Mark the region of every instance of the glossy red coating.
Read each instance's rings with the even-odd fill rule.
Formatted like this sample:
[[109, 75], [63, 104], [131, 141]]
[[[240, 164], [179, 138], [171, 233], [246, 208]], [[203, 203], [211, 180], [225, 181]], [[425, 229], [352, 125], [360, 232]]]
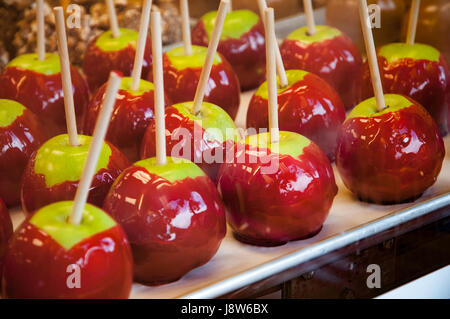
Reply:
[[[306, 238], [314, 235], [319, 232], [329, 212], [330, 207], [337, 192], [337, 188], [330, 162], [316, 144], [312, 143], [303, 149], [303, 154], [295, 158], [288, 155], [281, 155], [272, 153], [268, 150], [245, 145], [242, 150], [247, 160], [239, 164], [238, 157], [240, 152], [235, 153], [235, 163], [224, 163], [219, 172], [218, 186], [227, 210], [227, 220], [234, 232], [237, 239], [250, 244], [265, 246], [274, 246], [283, 244], [289, 241]], [[275, 174], [263, 174], [261, 167], [278, 156], [279, 160], [279, 167]]]
[[[204, 101], [220, 106], [234, 119], [238, 110], [240, 102], [240, 96], [239, 81], [230, 64], [222, 57], [222, 63], [212, 66], [209, 81], [205, 92]], [[181, 71], [172, 66], [168, 57], [164, 53], [163, 58], [164, 82], [165, 90], [168, 96], [174, 104], [184, 102], [193, 101], [198, 84], [202, 68], [186, 68]], [[153, 82], [153, 74], [149, 71], [148, 78], [149, 81]]]
[[[218, 50], [232, 66], [239, 79], [240, 86], [242, 90], [248, 90], [258, 87], [265, 79], [265, 34], [263, 25], [260, 20], [255, 26], [246, 33], [242, 35], [240, 39], [233, 39], [231, 38], [219, 41]], [[208, 46], [209, 42], [209, 38], [204, 26], [203, 20], [199, 21], [191, 32], [193, 45]], [[216, 104], [220, 106], [217, 102]]]
[[[37, 299], [49, 299], [62, 298], [66, 299], [111, 298], [128, 298], [132, 284], [132, 258], [129, 244], [123, 231], [118, 224], [113, 227], [81, 241], [69, 250], [65, 249], [46, 233], [30, 223], [28, 217], [16, 231], [10, 241], [4, 258], [3, 293], [4, 298]], [[74, 271], [68, 272], [67, 267], [72, 264], [80, 265], [80, 288], [69, 288], [67, 284], [68, 277]]]
[[337, 91], [341, 98], [346, 109], [352, 108], [360, 101], [360, 97], [362, 70], [362, 61], [361, 54], [348, 36], [343, 34], [334, 38], [308, 44], [297, 41], [285, 39], [280, 47], [281, 53], [284, 63], [286, 69], [299, 69], [314, 73], [326, 81]]
[[[94, 37], [88, 45], [84, 56], [83, 67], [83, 71], [86, 76], [91, 92], [94, 92], [108, 80], [109, 74], [112, 71], [119, 71], [125, 76], [131, 76], [134, 63], [135, 53], [135, 49], [133, 46], [129, 45], [124, 49], [117, 51], [112, 51], [106, 52], [102, 50], [95, 44], [98, 37]], [[142, 74], [142, 78], [145, 79], [148, 73], [151, 73], [152, 65], [152, 53], [151, 40], [147, 38], [144, 55]]]
[[215, 254], [226, 232], [225, 212], [218, 193], [214, 185], [208, 177], [200, 176], [193, 178], [187, 178], [171, 183], [167, 180], [149, 172], [142, 167], [132, 166], [125, 170], [123, 174], [114, 184], [105, 201], [104, 209], [120, 223], [127, 235], [132, 248], [134, 263], [134, 279], [138, 282], [150, 285], [155, 285], [175, 281], [191, 270], [208, 262]]
[[[446, 114], [447, 110], [450, 105], [450, 72], [447, 63], [442, 53], [438, 62], [424, 60], [402, 59], [394, 63], [388, 63], [384, 57], [378, 56], [378, 61], [383, 87], [384, 93], [393, 93], [405, 95], [420, 103], [431, 115], [437, 124], [442, 135], [447, 134], [446, 121]], [[362, 95], [364, 99], [374, 96], [368, 66], [365, 62], [363, 78], [363, 91]]]
[[[314, 142], [321, 148], [331, 161], [334, 161], [337, 135], [341, 126], [345, 119], [345, 109], [343, 104], [335, 90], [323, 80], [314, 74], [310, 73], [287, 89], [278, 95], [278, 101], [279, 109], [278, 113], [279, 119], [279, 129], [283, 131], [289, 131], [298, 133], [310, 139]], [[258, 130], [262, 128], [268, 129], [268, 101], [260, 96], [253, 95], [248, 108], [247, 117], [247, 128], [255, 128]]]
[[[61, 74], [46, 75], [29, 70], [25, 70], [14, 67], [7, 67], [0, 76], [0, 98], [15, 100], [25, 106], [37, 115], [47, 131], [50, 138], [67, 132], [65, 116], [64, 100], [62, 88]], [[89, 91], [87, 83], [79, 71], [75, 68], [71, 66], [71, 77], [72, 81], [75, 110], [78, 130], [81, 130], [84, 116], [89, 100]]]
[[336, 163], [341, 177], [345, 185], [362, 200], [371, 202], [387, 204], [404, 202], [417, 198], [429, 187], [434, 184], [440, 171], [445, 153], [444, 144], [436, 125], [430, 116], [422, 106], [411, 100], [411, 106], [398, 111], [368, 118], [356, 117], [345, 121], [339, 134]]
[[[68, 181], [49, 187], [46, 185], [44, 176], [34, 172], [35, 158], [36, 152], [31, 158], [24, 171], [21, 184], [21, 201], [23, 211], [27, 214], [31, 214], [38, 209], [51, 203], [67, 200], [73, 200], [79, 183], [79, 181]], [[119, 150], [109, 143], [112, 151], [108, 165], [108, 169], [102, 169], [95, 175], [90, 188], [88, 202], [98, 207], [102, 207], [105, 198], [111, 186], [115, 180], [130, 163], [126, 157]]]
[[6, 127], [0, 127], [0, 196], [5, 202], [8, 207], [19, 205], [20, 201], [20, 185], [21, 177], [29, 159], [34, 151], [38, 149], [47, 139], [47, 135], [42, 124], [38, 120], [37, 116], [27, 109], [25, 109], [22, 115], [17, 118], [13, 123]]
[[5, 204], [1, 198], [0, 201], [0, 287], [2, 280], [3, 258], [5, 253], [8, 242], [13, 233], [13, 226], [9, 212]]

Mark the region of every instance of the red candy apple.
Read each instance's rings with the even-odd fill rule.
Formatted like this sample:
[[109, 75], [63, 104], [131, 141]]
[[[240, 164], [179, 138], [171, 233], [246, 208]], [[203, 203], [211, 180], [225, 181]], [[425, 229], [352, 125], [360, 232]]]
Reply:
[[[213, 181], [215, 181], [220, 165], [224, 162], [227, 150], [231, 148], [240, 138], [239, 132], [236, 127], [232, 119], [219, 106], [204, 102], [199, 115], [193, 114], [193, 102], [187, 102], [170, 106], [165, 108], [166, 144], [167, 153], [174, 157], [180, 157], [188, 159], [199, 165]], [[156, 126], [153, 121], [148, 127], [143, 140], [141, 154], [142, 159], [156, 156]]]
[[137, 282], [153, 285], [175, 281], [194, 268], [203, 265], [213, 257], [225, 235], [226, 229], [224, 209], [217, 191], [214, 185], [198, 166], [187, 160], [168, 157], [166, 165], [157, 165], [156, 159], [152, 158], [141, 161], [126, 169], [113, 185], [105, 201], [104, 209], [118, 221], [126, 232], [132, 248], [134, 263], [134, 277]]
[[280, 48], [282, 56], [286, 69], [301, 69], [316, 74], [329, 83], [338, 93], [347, 109], [352, 107], [360, 101], [360, 93], [362, 70], [362, 61], [360, 53], [353, 43], [350, 38], [337, 29], [327, 26], [316, 26], [316, 33], [312, 35], [307, 34], [307, 27], [303, 27], [292, 32], [283, 42]]
[[[248, 10], [235, 10], [227, 14], [224, 24], [218, 48], [218, 50], [230, 63], [238, 76], [242, 90], [252, 89], [256, 87], [264, 81], [265, 73], [265, 50], [264, 27], [258, 15]], [[217, 11], [212, 11], [202, 16], [192, 32], [192, 43], [198, 45], [207, 46], [209, 42], [217, 15]]]
[[[194, 98], [207, 51], [206, 47], [192, 46], [192, 56], [185, 56], [183, 47], [179, 47], [171, 50], [163, 55], [164, 84], [168, 97], [175, 103], [180, 103], [194, 100]], [[240, 95], [239, 82], [231, 66], [220, 54], [216, 53], [205, 93], [204, 100], [217, 105], [224, 109], [233, 119], [236, 115], [240, 104]], [[149, 71], [148, 79], [153, 82], [153, 74]]]
[[435, 182], [441, 168], [445, 152], [443, 142], [436, 125], [430, 116], [422, 106], [408, 97], [392, 94], [385, 94], [387, 108], [377, 113], [375, 98], [371, 98], [360, 103], [349, 115], [342, 127], [338, 139], [338, 145], [336, 159], [337, 167], [345, 185], [362, 200], [384, 204], [405, 202], [416, 198]]
[[[21, 194], [22, 207], [25, 212], [30, 214], [42, 207], [54, 202], [65, 200], [73, 200], [78, 186], [91, 141], [91, 137], [78, 134], [79, 146], [70, 146], [68, 136], [64, 134], [52, 138], [42, 145], [33, 155], [27, 165], [23, 174]], [[102, 206], [105, 197], [114, 181], [125, 168], [129, 166], [129, 162], [122, 153], [109, 143], [104, 143], [97, 166], [96, 174], [92, 182], [89, 194], [88, 202], [100, 207]]]
[[20, 204], [20, 180], [26, 165], [31, 155], [47, 138], [43, 128], [35, 114], [26, 108], [21, 104], [12, 100], [0, 99], [0, 197], [3, 198], [8, 206], [14, 206]]
[[273, 246], [283, 244], [290, 241], [309, 237], [319, 232], [329, 212], [330, 207], [337, 192], [337, 188], [330, 162], [318, 146], [306, 138], [296, 133], [279, 131], [279, 143], [270, 144], [267, 139], [271, 139], [268, 132], [247, 137], [242, 144], [238, 144], [232, 161], [228, 161], [223, 164], [219, 172], [218, 186], [227, 210], [227, 220], [237, 238], [246, 243], [264, 246]]
[[[58, 55], [48, 53], [43, 61], [39, 61], [36, 54], [24, 54], [12, 60], [5, 68], [0, 76], [0, 98], [10, 99], [19, 102], [36, 114], [44, 125], [50, 137], [66, 132], [65, 110], [59, 59]], [[79, 128], [81, 128], [82, 120], [89, 101], [89, 90], [86, 82], [80, 73], [76, 68], [71, 67], [71, 74], [76, 116]]]
[[[93, 92], [107, 81], [110, 72], [115, 70], [120, 72], [125, 76], [131, 76], [136, 52], [136, 48], [138, 36], [138, 32], [128, 29], [120, 28], [120, 37], [114, 38], [111, 31], [107, 31], [95, 38], [89, 43], [84, 56], [83, 67], [83, 71], [87, 78], [91, 91]], [[142, 78], [146, 77], [152, 65], [151, 45], [151, 41], [147, 39], [144, 55], [142, 74]]]
[[1, 286], [2, 279], [3, 259], [8, 242], [13, 233], [13, 226], [9, 212], [3, 201], [0, 198], [0, 284]]
[[[380, 70], [384, 93], [394, 93], [408, 96], [421, 104], [431, 115], [435, 121], [443, 135], [447, 132], [446, 123], [446, 113], [450, 103], [450, 74], [447, 62], [444, 57], [439, 51], [432, 47], [424, 44], [417, 44], [410, 45], [403, 43], [394, 43], [381, 47], [378, 51], [378, 62]], [[365, 67], [364, 80], [363, 97], [366, 98], [372, 96], [370, 77], [368, 67]]]
[[[278, 106], [279, 126], [280, 130], [295, 132], [300, 134], [310, 139], [314, 142], [321, 148], [331, 161], [334, 161], [337, 135], [341, 125], [345, 118], [345, 110], [343, 104], [335, 90], [326, 82], [314, 74], [299, 70], [287, 70], [286, 73], [288, 81], [288, 86], [278, 89]], [[247, 115], [247, 128], [267, 128], [268, 118], [268, 97], [267, 82], [264, 82], [255, 93], [251, 99]]]
[[3, 286], [3, 295], [7, 298], [63, 298], [67, 299], [82, 298], [128, 298], [132, 283], [132, 257], [128, 241], [122, 229], [113, 219], [100, 209], [88, 204], [84, 208], [82, 221], [80, 225], [72, 225], [67, 221], [71, 213], [73, 202], [66, 201], [52, 204], [42, 208], [33, 215], [28, 217], [16, 231], [10, 241], [4, 259]]

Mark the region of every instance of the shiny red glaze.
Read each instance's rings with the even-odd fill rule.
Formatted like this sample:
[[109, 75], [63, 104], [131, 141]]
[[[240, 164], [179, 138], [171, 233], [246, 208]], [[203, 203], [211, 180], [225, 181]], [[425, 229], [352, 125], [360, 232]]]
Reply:
[[[447, 133], [446, 122], [446, 113], [450, 103], [450, 72], [445, 58], [441, 54], [439, 62], [423, 60], [403, 59], [391, 64], [383, 57], [378, 56], [378, 61], [383, 87], [384, 93], [393, 93], [405, 95], [420, 103], [431, 115], [435, 121], [443, 135]], [[364, 69], [363, 80], [363, 98], [365, 99], [373, 96], [373, 91], [368, 66], [366, 62]]]
[[200, 176], [193, 179], [187, 178], [171, 183], [165, 179], [150, 173], [142, 167], [132, 166], [125, 170], [123, 174], [113, 186], [105, 201], [104, 209], [118, 221], [126, 232], [132, 248], [134, 263], [134, 279], [138, 282], [150, 285], [155, 285], [170, 282], [177, 280], [191, 270], [208, 262], [215, 254], [226, 232], [225, 213], [218, 193], [214, 185], [208, 177]]
[[42, 125], [39, 121], [36, 115], [26, 108], [22, 115], [7, 127], [0, 127], [0, 196], [9, 207], [15, 206], [20, 203], [20, 182], [23, 172], [32, 153], [39, 148], [39, 146], [47, 140], [47, 135]]
[[[119, 71], [125, 76], [131, 76], [134, 63], [135, 53], [135, 48], [129, 44], [124, 50], [105, 52], [95, 45], [98, 37], [95, 37], [88, 45], [84, 56], [83, 67], [83, 71], [86, 76], [91, 92], [94, 92], [108, 80], [109, 74], [112, 71]], [[144, 56], [142, 72], [142, 78], [145, 79], [148, 73], [151, 73], [152, 65], [152, 54], [151, 41], [147, 38]]]
[[[330, 207], [337, 192], [337, 188], [330, 162], [316, 144], [312, 143], [303, 149], [303, 154], [295, 158], [288, 155], [275, 154], [265, 149], [260, 149], [247, 145], [243, 147], [242, 151], [235, 154], [234, 163], [224, 163], [219, 172], [218, 188], [227, 209], [227, 220], [239, 240], [247, 243], [264, 246], [271, 246], [280, 245], [290, 241], [309, 237], [319, 232], [329, 212]], [[268, 165], [269, 160], [279, 158], [279, 167], [275, 174], [263, 174], [261, 167]], [[239, 154], [245, 154], [245, 163], [238, 163]]]
[[[238, 110], [240, 102], [240, 96], [239, 81], [230, 64], [222, 57], [222, 63], [212, 66], [209, 80], [205, 92], [204, 101], [212, 103], [221, 107], [234, 119]], [[174, 104], [184, 102], [193, 101], [198, 84], [202, 68], [186, 68], [181, 71], [172, 66], [168, 57], [164, 53], [163, 58], [164, 80], [165, 90], [168, 96]], [[153, 82], [153, 74], [149, 71], [148, 78], [149, 81]]]
[[[128, 298], [132, 284], [132, 258], [129, 244], [123, 231], [119, 225], [85, 239], [74, 246], [69, 250], [65, 249], [46, 233], [30, 223], [28, 218], [16, 231], [10, 241], [4, 259], [3, 288], [3, 296], [7, 298], [34, 299], [62, 298], [67, 299], [108, 298]], [[67, 279], [73, 272], [67, 271], [68, 266], [72, 264], [80, 265], [80, 288], [68, 288]]]
[[[208, 136], [203, 128], [192, 120], [179, 113], [177, 109], [169, 106], [165, 108], [166, 150], [168, 156], [185, 158], [195, 163], [215, 182], [221, 163], [225, 162], [226, 151], [233, 147], [234, 142], [230, 140], [222, 143], [218, 141], [212, 141], [208, 140]], [[154, 121], [148, 127], [144, 136], [141, 149], [141, 159], [156, 157], [156, 126]], [[210, 158], [210, 155], [215, 158], [216, 154], [221, 154], [220, 159], [209, 164], [205, 159]], [[189, 136], [180, 134], [183, 130], [189, 133]], [[180, 147], [180, 145], [191, 145], [188, 147]]]
[[[221, 40], [218, 46], [218, 50], [226, 59], [231, 64], [239, 79], [240, 86], [242, 90], [247, 90], [255, 88], [265, 80], [265, 37], [264, 26], [260, 20], [251, 30], [242, 35], [240, 39], [231, 39]], [[192, 43], [195, 45], [208, 46], [209, 42], [208, 34], [205, 29], [203, 21], [200, 20], [196, 25], [192, 31]]]
[[[50, 138], [67, 132], [65, 116], [64, 100], [62, 88], [61, 74], [45, 75], [28, 70], [24, 70], [14, 67], [7, 67], [0, 76], [0, 98], [15, 100], [25, 106], [37, 115], [47, 131]], [[87, 83], [79, 71], [75, 68], [71, 66], [71, 75], [76, 117], [78, 129], [81, 130], [84, 116], [89, 100], [89, 91]]]
[[[345, 118], [345, 110], [343, 104], [335, 90], [323, 80], [314, 74], [307, 74], [304, 79], [294, 84], [289, 88], [278, 95], [279, 115], [279, 130], [295, 132], [307, 137], [317, 144], [324, 152], [332, 162], [335, 158], [336, 142], [338, 132]], [[253, 95], [249, 105], [247, 116], [247, 128], [254, 128], [258, 129], [263, 128], [268, 129], [268, 101], [260, 96]]]
[[0, 198], [0, 287], [2, 280], [3, 258], [5, 253], [8, 242], [13, 233], [13, 226], [9, 212], [4, 202]]
[[[26, 167], [23, 174], [21, 186], [21, 199], [23, 211], [27, 214], [32, 214], [38, 209], [51, 203], [67, 200], [73, 200], [79, 183], [79, 181], [68, 181], [48, 187], [45, 182], [45, 177], [41, 174], [34, 173], [35, 158], [36, 152], [31, 158]], [[108, 169], [101, 169], [94, 177], [90, 187], [88, 202], [98, 207], [102, 207], [105, 198], [112, 184], [122, 171], [130, 165], [128, 160], [119, 150], [109, 143], [112, 151], [108, 165]]]
[[346, 109], [353, 108], [360, 100], [361, 81], [362, 71], [362, 59], [360, 53], [348, 36], [343, 34], [330, 39], [314, 43], [307, 44], [292, 40], [284, 40], [280, 48], [282, 56], [286, 69], [299, 69], [314, 73], [329, 83], [339, 94]]
[[433, 120], [423, 107], [411, 100], [412, 107], [369, 118], [352, 118], [345, 121], [338, 138], [337, 159], [337, 167], [345, 185], [362, 200], [371, 202], [387, 204], [404, 202], [417, 198], [429, 187], [433, 185], [440, 171], [445, 153], [443, 141]]
[[[133, 95], [125, 90], [119, 90], [112, 115], [110, 121], [106, 138], [109, 142], [119, 148], [122, 153], [124, 153], [131, 162], [136, 162], [139, 158], [141, 143], [147, 127], [153, 121], [154, 115], [154, 91], [148, 91], [141, 95]], [[84, 130], [85, 134], [92, 135], [95, 127], [96, 121], [102, 105], [104, 96], [106, 89], [106, 84], [104, 84], [91, 99], [85, 121]], [[171, 104], [166, 96], [165, 101], [166, 105]]]

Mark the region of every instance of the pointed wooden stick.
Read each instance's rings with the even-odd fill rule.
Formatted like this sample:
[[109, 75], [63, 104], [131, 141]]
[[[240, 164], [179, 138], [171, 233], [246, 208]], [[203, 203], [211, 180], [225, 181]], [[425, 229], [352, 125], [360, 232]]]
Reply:
[[75, 197], [70, 219], [70, 223], [74, 225], [79, 225], [82, 220], [83, 211], [86, 204], [91, 184], [95, 174], [99, 158], [104, 142], [105, 137], [117, 95], [121, 82], [121, 78], [116, 72], [111, 72], [108, 82], [102, 107], [98, 118], [96, 124], [81, 178], [78, 187]]
[[37, 27], [37, 51], [38, 59], [41, 61], [45, 60], [45, 34], [44, 13], [44, 7], [43, 0], [37, 0], [36, 5]]
[[200, 111], [210, 74], [214, 59], [220, 39], [226, 14], [227, 14], [229, 4], [229, 0], [221, 0], [217, 14], [213, 30], [207, 51], [207, 53], [200, 77], [198, 85], [195, 93], [193, 110], [194, 114], [198, 114]]
[[56, 25], [57, 38], [61, 72], [62, 84], [64, 100], [66, 123], [69, 139], [69, 144], [73, 146], [79, 146], [78, 138], [73, 93], [70, 65], [66, 34], [64, 13], [62, 7], [55, 7], [54, 10]]
[[276, 60], [275, 49], [276, 43], [274, 21], [274, 12], [273, 8], [265, 8], [265, 18], [266, 24], [265, 28], [266, 48], [266, 73], [268, 88], [268, 106], [270, 138], [270, 143], [277, 143], [279, 140], [278, 113], [277, 79], [276, 78]]
[[149, 24], [151, 5], [152, 7], [152, 0], [145, 0], [142, 11], [141, 16], [138, 40], [135, 56], [134, 64], [132, 74], [132, 79], [131, 90], [136, 91], [139, 89], [140, 80], [141, 80], [143, 62], [147, 38]]
[[359, 9], [360, 17], [364, 39], [366, 49], [367, 53], [372, 83], [376, 100], [377, 108], [378, 111], [385, 109], [385, 102], [379, 68], [377, 60], [377, 56], [369, 17], [368, 13], [368, 9], [366, 0], [359, 0]]
[[410, 12], [408, 27], [407, 38], [406, 43], [409, 45], [413, 45], [415, 41], [416, 32], [419, 13], [420, 4], [420, 0], [413, 0]]
[[155, 91], [154, 97], [155, 113], [156, 146], [156, 156], [158, 165], [164, 165], [166, 162], [166, 147], [164, 107], [165, 102], [164, 99], [164, 80], [163, 75], [162, 52], [161, 25], [161, 19], [160, 12], [152, 12], [151, 24], [152, 42], [153, 66], [153, 75]]
[[180, 0], [180, 10], [182, 18], [182, 31], [183, 35], [184, 53], [187, 57], [188, 56], [192, 55], [192, 45], [191, 40], [190, 21], [189, 14], [188, 1], [186, 0]]
[[106, 0], [107, 9], [109, 18], [110, 26], [110, 28], [112, 32], [113, 37], [117, 38], [118, 37], [120, 36], [120, 31], [117, 18], [116, 12], [113, 0]]
[[310, 35], [314, 35], [316, 32], [315, 24], [314, 13], [312, 4], [312, 0], [303, 0], [304, 9], [306, 17], [308, 34]]
[[[281, 54], [279, 47], [277, 43], [275, 50], [276, 48], [276, 60], [277, 72], [280, 82], [280, 87], [285, 87], [288, 85], [288, 81]], [[266, 0], [258, 0], [258, 5], [260, 13], [261, 18], [265, 26], [265, 10], [267, 6]]]

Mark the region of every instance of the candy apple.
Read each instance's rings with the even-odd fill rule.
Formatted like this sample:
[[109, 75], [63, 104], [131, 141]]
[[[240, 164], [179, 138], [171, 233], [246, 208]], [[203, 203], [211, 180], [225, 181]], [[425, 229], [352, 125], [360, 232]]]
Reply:
[[43, 127], [38, 120], [37, 116], [21, 104], [12, 100], [0, 99], [0, 195], [9, 207], [20, 204], [20, 180], [26, 165], [31, 155], [47, 138]]
[[[22, 104], [36, 114], [44, 125], [50, 137], [66, 132], [64, 101], [61, 78], [59, 57], [55, 54], [48, 53], [43, 61], [39, 61], [36, 54], [24, 54], [12, 60], [5, 68], [0, 76], [0, 98], [11, 99], [16, 101]], [[89, 90], [86, 82], [80, 72], [75, 68], [71, 66], [71, 74], [76, 117], [79, 128], [80, 129], [87, 105], [89, 101]]]
[[[336, 140], [339, 129], [345, 118], [345, 111], [344, 106], [337, 93], [328, 83], [312, 73], [300, 70], [287, 70], [286, 73], [288, 81], [288, 85], [282, 88], [278, 88], [278, 102], [279, 126], [280, 130], [295, 132], [305, 136], [313, 141], [321, 148], [331, 161], [335, 159]], [[268, 95], [267, 82], [264, 82], [255, 93], [250, 101], [247, 118], [247, 128], [267, 128], [268, 120]]]
[[73, 204], [70, 200], [51, 204], [40, 209], [33, 215], [28, 217], [15, 232], [8, 245], [4, 259], [3, 288], [3, 295], [7, 298], [62, 298], [67, 299], [84, 298], [128, 298], [132, 283], [132, 259], [130, 247], [124, 232], [117, 222], [99, 208], [88, 204], [84, 208], [82, 221], [80, 225], [74, 225], [68, 222]]
[[443, 141], [436, 125], [426, 110], [418, 103], [408, 97], [394, 94], [386, 94], [385, 98], [387, 107], [381, 111], [377, 111], [375, 98], [371, 98], [360, 103], [349, 115], [342, 127], [338, 139], [336, 161], [339, 172], [346, 187], [362, 200], [372, 202], [386, 204], [405, 202], [417, 198], [429, 187], [435, 182], [441, 168], [445, 153]]
[[[147, 126], [153, 121], [154, 115], [154, 87], [152, 83], [144, 80], [140, 80], [139, 89], [135, 91], [131, 89], [131, 85], [132, 79], [128, 77], [123, 77], [120, 89], [117, 96], [112, 116], [110, 122], [106, 138], [110, 142], [117, 147], [124, 153], [131, 162], [135, 162], [139, 159], [140, 149], [143, 137]], [[91, 100], [88, 109], [85, 121], [84, 130], [86, 134], [92, 135], [94, 130], [97, 118], [101, 108], [106, 89], [105, 83], [96, 93]], [[169, 101], [166, 96], [165, 101]]]
[[[201, 107], [200, 114], [193, 114], [193, 102], [187, 102], [166, 107], [165, 112], [166, 138], [166, 149], [168, 154], [175, 157], [182, 157], [190, 160], [199, 165], [212, 180], [215, 181], [220, 165], [225, 161], [226, 153], [240, 138], [240, 134], [233, 121], [226, 112], [216, 105], [204, 102]], [[156, 127], [153, 121], [148, 127], [144, 136], [141, 151], [141, 158], [143, 159], [155, 156], [156, 152]]]
[[13, 227], [10, 215], [8, 209], [4, 203], [0, 198], [0, 287], [1, 283], [3, 264], [3, 259], [8, 242], [13, 233]]
[[[54, 202], [65, 200], [71, 200], [74, 198], [86, 159], [91, 140], [91, 136], [78, 135], [80, 145], [76, 146], [70, 146], [68, 136], [65, 134], [54, 137], [46, 142], [33, 154], [24, 171], [22, 179], [21, 195], [22, 207], [25, 213], [31, 214], [42, 207]], [[100, 207], [102, 206], [104, 199], [112, 184], [124, 169], [129, 166], [129, 162], [121, 152], [109, 143], [105, 142], [102, 148], [99, 160], [97, 166], [96, 174], [92, 182], [89, 194], [88, 202]]]
[[[431, 115], [435, 121], [443, 135], [447, 132], [446, 123], [446, 115], [447, 109], [450, 104], [450, 74], [447, 62], [442, 54], [436, 49], [430, 46], [417, 43], [413, 45], [409, 45], [404, 43], [393, 43], [380, 48], [378, 52], [378, 62], [380, 70], [384, 93], [394, 93], [408, 96], [421, 104]], [[364, 79], [363, 97], [367, 98], [371, 96], [372, 89], [368, 66], [366, 66], [363, 77]]]
[[[194, 100], [194, 98], [207, 51], [207, 48], [198, 46], [192, 46], [192, 56], [185, 56], [183, 47], [179, 47], [171, 50], [163, 56], [164, 83], [167, 94], [174, 103], [180, 103]], [[233, 118], [236, 116], [240, 102], [240, 95], [239, 82], [234, 71], [228, 62], [218, 53], [216, 53], [211, 71], [204, 98], [205, 101], [215, 104], [221, 107]], [[149, 71], [148, 79], [153, 82], [153, 73]]]
[[318, 146], [305, 137], [293, 132], [279, 131], [279, 143], [269, 143], [269, 133], [263, 133], [247, 137], [243, 142], [237, 145], [233, 160], [225, 162], [219, 171], [218, 188], [227, 209], [227, 220], [237, 239], [250, 244], [265, 246], [274, 246], [283, 244], [289, 241], [310, 237], [319, 232], [329, 212], [330, 207], [337, 192], [337, 188], [330, 162]]
[[280, 48], [285, 67], [288, 69], [299, 69], [311, 72], [319, 76], [329, 83], [338, 93], [347, 109], [352, 107], [358, 103], [360, 99], [360, 87], [362, 72], [362, 61], [360, 53], [349, 37], [337, 29], [327, 26], [318, 25], [314, 35], [309, 35], [307, 31], [307, 27], [303, 27], [292, 32], [283, 42]]
[[225, 213], [218, 193], [214, 185], [198, 166], [186, 159], [167, 157], [167, 163], [163, 165], [158, 165], [155, 158], [150, 158], [136, 163], [126, 169], [113, 185], [105, 201], [104, 209], [116, 219], [126, 232], [132, 248], [134, 263], [134, 277], [136, 281], [150, 285], [161, 284], [177, 280], [191, 270], [204, 264], [213, 257], [226, 233]]
[[[264, 26], [258, 15], [248, 10], [235, 10], [227, 14], [224, 24], [218, 48], [218, 50], [230, 63], [238, 76], [240, 84], [242, 90], [252, 89], [256, 87], [264, 81], [265, 73], [265, 49]], [[211, 36], [218, 11], [211, 11], [200, 18], [197, 24], [192, 31], [192, 43], [198, 45], [207, 46]]]
[[[107, 31], [95, 38], [89, 43], [84, 56], [83, 67], [84, 74], [86, 75], [90, 88], [92, 92], [107, 82], [110, 71], [116, 70], [121, 72], [125, 76], [131, 76], [136, 52], [136, 48], [138, 36], [138, 32], [128, 29], [120, 28], [120, 37], [114, 38], [111, 31]], [[146, 78], [147, 74], [151, 68], [152, 64], [151, 45], [151, 41], [147, 39], [144, 55], [142, 74], [142, 78]]]

